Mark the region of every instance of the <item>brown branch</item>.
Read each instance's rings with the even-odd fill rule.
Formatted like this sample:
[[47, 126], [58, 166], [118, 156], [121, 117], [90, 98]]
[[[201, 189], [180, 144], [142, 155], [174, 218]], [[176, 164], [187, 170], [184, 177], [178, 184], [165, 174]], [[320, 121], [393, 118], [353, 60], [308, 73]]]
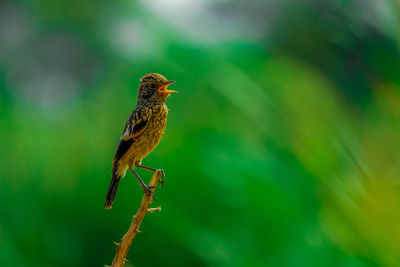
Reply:
[[[149, 209], [152, 200], [152, 196], [144, 193], [141, 204], [137, 212], [133, 217], [131, 224], [128, 231], [122, 238], [119, 243], [117, 243], [116, 253], [112, 263], [112, 267], [120, 267], [124, 265], [126, 261], [126, 256], [133, 240], [137, 233], [140, 232], [139, 229], [142, 221], [147, 212], [161, 211], [161, 207], [153, 208]], [[157, 170], [152, 177], [152, 178], [148, 185], [154, 193], [154, 191], [160, 179], [161, 173]]]

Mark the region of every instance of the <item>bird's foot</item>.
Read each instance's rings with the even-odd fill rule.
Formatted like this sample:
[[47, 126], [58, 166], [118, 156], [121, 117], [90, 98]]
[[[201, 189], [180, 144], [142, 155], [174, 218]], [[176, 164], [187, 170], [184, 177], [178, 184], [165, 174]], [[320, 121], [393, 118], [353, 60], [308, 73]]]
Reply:
[[154, 186], [149, 186], [145, 185], [143, 189], [147, 196], [152, 196], [152, 198], [156, 203], [156, 198], [154, 193], [152, 189], [156, 189], [158, 187]]
[[161, 185], [160, 186], [161, 189], [164, 185], [165, 179], [166, 174], [165, 176], [165, 173], [163, 169], [159, 169], [157, 171], [162, 174], [160, 176], [159, 178], [158, 181]]

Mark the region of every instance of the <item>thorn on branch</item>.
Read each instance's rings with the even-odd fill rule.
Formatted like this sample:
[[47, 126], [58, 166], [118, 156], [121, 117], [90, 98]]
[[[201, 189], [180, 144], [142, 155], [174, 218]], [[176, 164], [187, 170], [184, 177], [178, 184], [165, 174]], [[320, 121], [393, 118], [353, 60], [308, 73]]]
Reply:
[[147, 211], [147, 212], [152, 213], [154, 213], [156, 211], [161, 211], [161, 206], [159, 206], [155, 208], [149, 208]]

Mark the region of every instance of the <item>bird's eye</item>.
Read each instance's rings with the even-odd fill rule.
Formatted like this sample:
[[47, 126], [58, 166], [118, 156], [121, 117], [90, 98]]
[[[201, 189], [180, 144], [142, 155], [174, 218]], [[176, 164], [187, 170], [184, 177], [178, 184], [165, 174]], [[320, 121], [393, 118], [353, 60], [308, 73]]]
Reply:
[[156, 84], [155, 83], [151, 83], [150, 86], [151, 89], [156, 89]]

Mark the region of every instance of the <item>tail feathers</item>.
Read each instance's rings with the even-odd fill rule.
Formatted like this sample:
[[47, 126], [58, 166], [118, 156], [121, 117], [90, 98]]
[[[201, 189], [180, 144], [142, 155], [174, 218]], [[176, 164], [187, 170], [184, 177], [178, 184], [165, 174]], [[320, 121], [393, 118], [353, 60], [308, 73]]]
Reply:
[[118, 175], [118, 166], [116, 166], [113, 168], [112, 179], [110, 185], [107, 192], [105, 203], [105, 209], [110, 209], [112, 206], [113, 202], [115, 198], [119, 183], [121, 179], [121, 177], [122, 176]]

